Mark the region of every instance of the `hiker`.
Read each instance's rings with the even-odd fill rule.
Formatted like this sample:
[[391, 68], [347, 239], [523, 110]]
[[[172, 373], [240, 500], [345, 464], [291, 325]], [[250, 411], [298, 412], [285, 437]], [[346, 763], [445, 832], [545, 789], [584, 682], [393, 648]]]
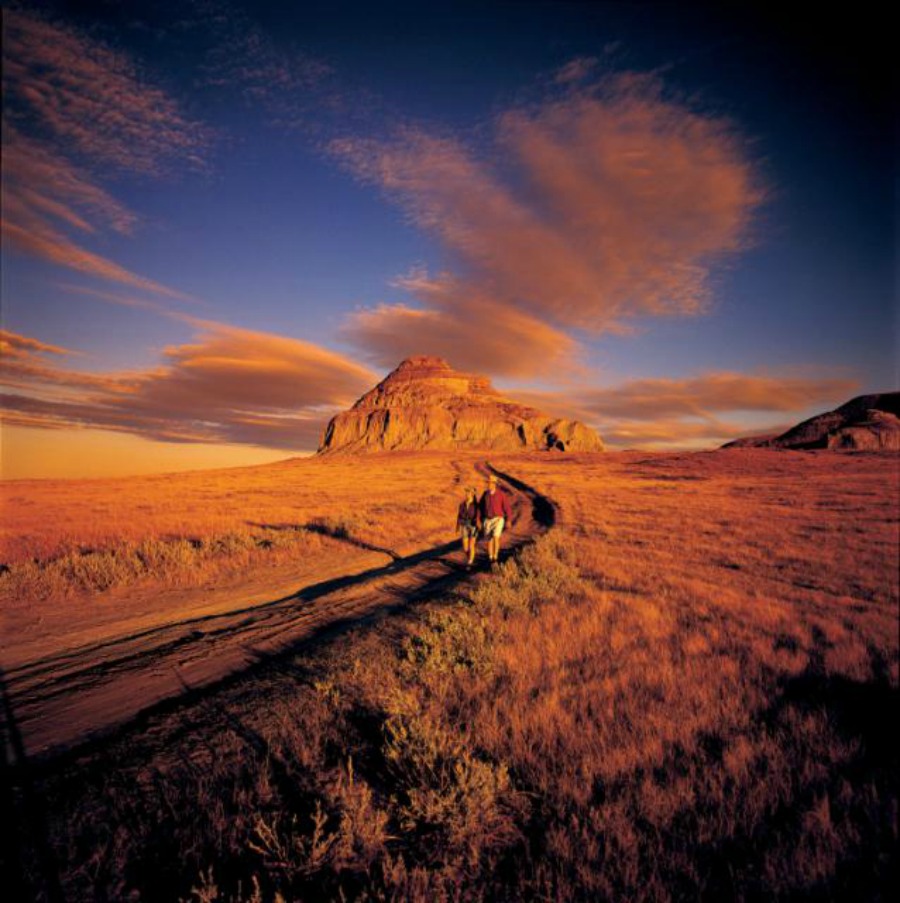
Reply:
[[497, 477], [492, 473], [488, 478], [488, 487], [483, 494], [479, 504], [484, 536], [488, 539], [488, 547], [489, 559], [493, 567], [499, 560], [500, 538], [505, 526], [511, 521], [511, 510], [508, 498], [504, 491], [498, 487]]
[[457, 519], [457, 529], [461, 536], [463, 552], [467, 559], [466, 565], [469, 569], [473, 564], [476, 552], [477, 535], [480, 527], [481, 518], [479, 506], [477, 500], [477, 493], [475, 487], [467, 487], [465, 491], [465, 499], [460, 503]]

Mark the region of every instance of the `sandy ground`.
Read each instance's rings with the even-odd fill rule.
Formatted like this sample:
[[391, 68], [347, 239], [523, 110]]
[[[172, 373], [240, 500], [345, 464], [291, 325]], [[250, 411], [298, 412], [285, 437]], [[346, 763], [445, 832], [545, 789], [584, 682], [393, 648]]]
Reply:
[[[272, 568], [226, 586], [167, 590], [119, 590], [80, 606], [61, 607], [24, 629], [8, 630], [2, 651], [7, 728], [20, 757], [44, 757], [104, 735], [144, 714], [199, 689], [242, 674], [327, 632], [454, 587], [459, 581], [479, 578], [464, 569], [458, 541], [449, 533], [444, 541], [397, 557], [349, 546], [340, 561], [308, 562], [298, 571], [297, 565]], [[505, 538], [504, 548], [507, 553], [552, 523], [555, 510], [551, 501], [507, 474], [514, 514], [513, 526]]]

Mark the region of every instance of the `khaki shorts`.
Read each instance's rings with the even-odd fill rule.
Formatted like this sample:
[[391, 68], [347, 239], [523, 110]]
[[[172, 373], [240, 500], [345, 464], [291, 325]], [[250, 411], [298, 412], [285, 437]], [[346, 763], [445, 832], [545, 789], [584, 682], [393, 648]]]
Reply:
[[504, 517], [500, 516], [486, 519], [483, 525], [483, 533], [486, 538], [490, 538], [494, 537], [499, 538], [503, 531], [505, 524]]

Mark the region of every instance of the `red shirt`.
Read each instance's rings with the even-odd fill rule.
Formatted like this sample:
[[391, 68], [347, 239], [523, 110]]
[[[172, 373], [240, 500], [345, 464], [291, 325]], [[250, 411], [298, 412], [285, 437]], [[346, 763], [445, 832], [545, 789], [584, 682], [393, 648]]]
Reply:
[[511, 519], [511, 510], [508, 498], [504, 492], [499, 487], [492, 493], [488, 490], [485, 491], [481, 498], [480, 505], [482, 516], [485, 520], [495, 517], [504, 517], [507, 522]]

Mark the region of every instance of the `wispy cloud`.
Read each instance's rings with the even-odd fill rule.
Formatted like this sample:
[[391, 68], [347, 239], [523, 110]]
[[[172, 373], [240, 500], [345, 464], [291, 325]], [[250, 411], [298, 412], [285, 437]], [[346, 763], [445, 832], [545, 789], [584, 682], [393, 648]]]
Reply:
[[25, 358], [30, 357], [37, 353], [67, 356], [78, 353], [65, 348], [43, 342], [34, 338], [25, 336], [6, 330], [0, 329], [0, 353], [5, 358]]
[[657, 448], [711, 447], [720, 445], [733, 439], [748, 435], [748, 429], [740, 424], [711, 420], [692, 422], [681, 419], [661, 419], [647, 422], [635, 421], [619, 421], [609, 424], [602, 434], [606, 445], [612, 449], [633, 447], [650, 449]]
[[41, 258], [59, 266], [77, 271], [89, 276], [110, 281], [174, 299], [194, 300], [191, 296], [130, 271], [105, 257], [94, 253], [75, 243], [62, 233], [48, 226], [38, 217], [29, 212], [17, 220], [2, 219], [2, 235], [5, 242], [22, 252]]
[[174, 100], [140, 76], [130, 58], [83, 34], [24, 10], [4, 11], [3, 72], [4, 109], [2, 227], [6, 246], [85, 275], [174, 299], [189, 300], [189, 296], [124, 267], [87, 246], [105, 228], [126, 236], [133, 232], [139, 218], [101, 186], [97, 173], [129, 173], [158, 178], [177, 164], [201, 169], [210, 134], [204, 127], [185, 117]]
[[130, 57], [64, 25], [23, 10], [5, 10], [4, 19], [3, 93], [11, 116], [32, 122], [47, 138], [84, 159], [131, 172], [159, 175], [175, 160], [201, 167], [210, 135], [202, 125], [187, 118], [173, 98], [143, 78]]
[[562, 66], [554, 73], [553, 80], [556, 84], [565, 85], [577, 84], [584, 81], [595, 73], [599, 60], [595, 57], [582, 57], [574, 58]]
[[363, 393], [376, 379], [375, 373], [332, 351], [301, 340], [233, 327], [212, 321], [193, 320], [199, 331], [196, 342], [166, 347], [160, 365], [147, 370], [119, 373], [91, 373], [55, 366], [44, 358], [47, 351], [63, 352], [34, 338], [10, 334], [9, 344], [21, 350], [18, 356], [0, 361], [3, 382], [22, 390], [21, 394], [4, 394], [0, 402], [5, 423], [50, 428], [81, 426], [123, 431], [162, 441], [244, 444], [298, 450], [315, 448], [328, 417]]
[[824, 409], [847, 400], [860, 385], [850, 377], [827, 377], [780, 375], [758, 375], [727, 372], [715, 372], [684, 379], [641, 379], [602, 389], [583, 389], [570, 392], [516, 392], [515, 398], [562, 416], [576, 417], [598, 428], [609, 445], [669, 446], [690, 443], [714, 444], [748, 434], [782, 430], [790, 421], [789, 415], [799, 415], [816, 407]]
[[635, 380], [618, 387], [583, 393], [580, 397], [583, 404], [598, 416], [637, 419], [654, 419], [662, 415], [680, 415], [703, 416], [711, 412], [743, 411], [788, 412], [803, 410], [813, 405], [842, 399], [859, 385], [854, 379], [829, 377], [821, 378], [751, 375], [727, 372], [714, 372], [697, 377], [684, 379], [649, 379]]
[[45, 144], [25, 136], [8, 124], [4, 129], [3, 145], [4, 209], [15, 205], [75, 228], [79, 231], [92, 234], [98, 230], [94, 223], [106, 226], [121, 234], [131, 234], [138, 217], [93, 181], [86, 171], [52, 150]]
[[334, 103], [336, 96], [329, 83], [334, 71], [329, 64], [295, 46], [283, 47], [274, 37], [263, 30], [242, 10], [220, 0], [199, 4], [195, 12], [200, 18], [189, 18], [190, 23], [198, 25], [212, 41], [201, 70], [201, 86], [225, 89], [230, 97], [237, 96], [249, 107], [262, 113], [268, 124], [287, 129], [312, 130], [326, 108]]
[[154, 300], [131, 294], [124, 294], [120, 291], [108, 291], [65, 282], [57, 282], [54, 286], [67, 294], [75, 294], [102, 301], [109, 304], [146, 310], [177, 320], [190, 321], [190, 316], [168, 306], [165, 302]]
[[429, 291], [428, 296], [434, 300], [434, 307], [417, 308], [396, 304], [361, 309], [347, 320], [340, 331], [344, 339], [369, 350], [372, 360], [385, 367], [392, 367], [405, 357], [415, 354], [431, 354], [445, 357], [455, 368], [477, 372], [486, 370], [512, 377], [528, 378], [538, 374], [552, 374], [558, 378], [575, 373], [581, 359], [579, 345], [568, 334], [549, 325], [538, 318], [492, 300], [470, 296], [461, 301], [448, 291], [448, 298], [457, 303], [446, 306]]
[[[412, 127], [402, 128], [388, 139], [341, 138], [330, 143], [331, 152], [363, 181], [376, 185], [405, 209], [412, 221], [438, 238], [450, 262], [451, 272], [407, 286], [421, 309], [437, 312], [448, 333], [447, 346], [455, 349], [463, 332], [476, 344], [487, 329], [503, 334], [497, 312], [515, 310], [552, 330], [621, 331], [639, 317], [695, 315], [709, 308], [711, 268], [746, 246], [751, 218], [765, 196], [745, 147], [728, 122], [667, 97], [658, 79], [628, 73], [551, 98], [538, 105], [509, 110], [495, 119], [491, 151], [480, 154], [457, 138]], [[387, 347], [384, 331], [369, 329], [373, 316], [364, 310], [352, 316], [347, 328], [380, 359]], [[489, 299], [484, 316], [471, 318], [468, 299]], [[487, 356], [480, 365], [495, 372], [511, 372]], [[419, 318], [426, 338], [433, 333], [434, 317]], [[558, 357], [568, 357], [572, 339]]]
[[122, 393], [132, 391], [140, 378], [140, 374], [98, 374], [62, 367], [53, 358], [82, 356], [82, 352], [43, 342], [35, 338], [0, 329], [0, 382], [7, 387], [19, 388], [40, 395], [42, 390], [50, 389], [54, 393], [76, 389], [99, 389], [105, 392]]

